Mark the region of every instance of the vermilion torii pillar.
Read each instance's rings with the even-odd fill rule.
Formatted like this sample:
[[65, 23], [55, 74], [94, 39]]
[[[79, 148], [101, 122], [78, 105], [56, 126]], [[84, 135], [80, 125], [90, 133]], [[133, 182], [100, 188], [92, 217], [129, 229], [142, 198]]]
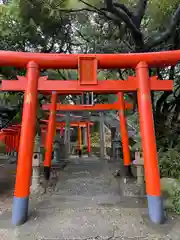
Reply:
[[82, 155], [82, 133], [81, 126], [78, 126], [78, 153], [81, 158]]
[[64, 131], [63, 126], [60, 130], [60, 137], [63, 137]]
[[100, 156], [101, 160], [104, 160], [106, 154], [105, 139], [104, 132], [105, 134], [104, 119], [104, 112], [100, 112], [99, 115], [99, 123], [100, 139]]
[[68, 158], [70, 151], [70, 124], [71, 126], [70, 121], [70, 114], [68, 111], [65, 116], [65, 122], [66, 122], [65, 126], [64, 135], [64, 140], [66, 151], [66, 158]]
[[120, 108], [119, 112], [120, 128], [121, 137], [123, 153], [124, 169], [125, 169], [124, 174], [125, 172], [125, 176], [130, 176], [131, 174], [131, 167], [130, 169], [131, 163], [131, 159], [130, 155], [129, 142], [127, 126], [125, 114], [125, 106], [124, 95], [121, 91], [119, 94], [118, 92], [118, 100]]
[[[93, 92], [97, 94], [116, 94], [119, 92], [128, 92], [137, 91], [140, 117], [141, 133], [142, 138], [143, 154], [145, 165], [145, 174], [146, 178], [149, 215], [152, 221], [156, 223], [160, 223], [164, 220], [164, 215], [160, 193], [160, 183], [157, 159], [157, 152], [156, 147], [151, 104], [150, 91], [161, 91], [172, 90], [173, 86], [173, 81], [167, 80], [159, 81], [157, 77], [149, 77], [147, 71], [147, 67], [163, 67], [171, 65], [175, 65], [179, 62], [180, 56], [180, 51], [174, 51], [153, 53], [125, 54], [53, 54], [31, 53], [12, 52], [0, 51], [0, 66], [12, 66], [20, 68], [26, 67], [31, 60], [36, 61], [28, 65], [28, 80], [24, 77], [18, 77], [18, 81], [2, 81], [1, 91], [26, 91], [24, 107], [18, 162], [18, 168], [16, 180], [15, 194], [13, 206], [13, 224], [22, 224], [27, 218], [28, 201], [30, 178], [32, 167], [32, 155], [34, 131], [35, 119], [35, 110], [37, 98], [37, 90], [41, 92], [49, 92], [56, 91], [61, 94], [78, 94], [84, 92]], [[40, 77], [38, 82], [38, 75], [37, 66], [41, 69], [78, 69], [79, 77], [78, 81], [72, 80], [63, 81], [59, 80], [48, 80], [48, 77]], [[128, 77], [126, 81], [118, 80], [114, 80], [98, 81], [97, 73], [97, 69], [122, 69], [129, 68], [136, 69], [136, 77]], [[30, 99], [33, 94], [32, 102]]]
[[46, 137], [45, 151], [44, 168], [44, 176], [46, 180], [49, 180], [50, 176], [51, 163], [52, 159], [53, 144], [56, 127], [56, 108], [57, 94], [55, 91], [53, 92], [52, 93], [51, 103], [50, 112], [48, 124], [48, 129]]
[[92, 155], [91, 154], [91, 132], [90, 125], [91, 124], [87, 123], [87, 148], [88, 156]]
[[35, 134], [36, 116], [38, 94], [37, 90], [38, 88], [38, 84], [39, 72], [38, 65], [34, 62], [30, 61], [27, 66], [27, 88], [25, 92], [22, 120], [21, 134], [20, 141], [18, 158], [18, 162], [16, 175], [16, 179], [14, 195], [13, 203], [12, 216], [12, 220], [13, 224], [17, 225], [21, 225], [27, 220], [28, 212], [28, 204], [29, 200], [30, 186], [32, 170], [32, 161], [34, 141]]
[[145, 171], [146, 187], [147, 196], [149, 212], [151, 218], [153, 222], [158, 223], [163, 223], [164, 219], [163, 201], [161, 197], [160, 182], [160, 176], [158, 166], [158, 159], [156, 147], [156, 143], [154, 125], [152, 108], [150, 87], [148, 66], [146, 62], [140, 62], [136, 68], [136, 73], [138, 80], [139, 84], [138, 95], [138, 103], [140, 119], [140, 129], [142, 141], [143, 156], [144, 162]]

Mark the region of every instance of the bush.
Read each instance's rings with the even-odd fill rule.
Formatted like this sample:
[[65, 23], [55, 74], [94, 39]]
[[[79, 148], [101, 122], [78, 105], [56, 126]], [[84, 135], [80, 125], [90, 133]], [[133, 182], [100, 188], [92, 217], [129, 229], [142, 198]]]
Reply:
[[180, 181], [176, 179], [170, 178], [161, 178], [161, 188], [162, 194], [164, 198], [165, 202], [165, 205], [166, 209], [173, 211], [178, 214], [180, 214]]
[[173, 209], [172, 210], [178, 214], [180, 214], [180, 189], [178, 188], [174, 188], [173, 195], [172, 194], [172, 199]]
[[98, 132], [94, 132], [92, 136], [91, 137], [91, 146], [96, 148], [100, 147], [100, 136]]
[[159, 163], [160, 173], [161, 177], [166, 177], [178, 179], [180, 178], [180, 154], [178, 150], [176, 149], [168, 149], [168, 151], [164, 152], [160, 150], [159, 153]]
[[161, 180], [161, 184], [162, 190], [165, 190], [167, 199], [167, 208], [169, 208], [175, 212], [175, 213], [180, 214], [180, 187], [177, 185], [180, 185], [179, 181], [175, 179], [180, 179], [180, 156], [179, 151], [175, 148], [171, 148], [164, 152], [161, 149], [159, 152], [159, 164], [161, 179], [162, 178], [166, 179], [164, 181], [164, 187], [163, 184], [162, 179]]

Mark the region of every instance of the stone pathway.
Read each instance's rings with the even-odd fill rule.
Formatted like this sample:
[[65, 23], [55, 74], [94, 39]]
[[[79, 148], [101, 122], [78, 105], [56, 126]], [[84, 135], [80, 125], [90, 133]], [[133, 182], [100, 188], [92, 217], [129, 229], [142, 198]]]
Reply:
[[161, 240], [165, 239], [180, 240], [180, 219], [176, 216], [169, 216], [167, 223], [161, 226], [155, 226], [148, 221], [146, 205], [133, 194], [133, 183], [129, 184], [125, 184], [119, 179], [113, 177], [114, 165], [94, 158], [89, 158], [77, 159], [73, 158], [65, 169], [60, 174], [56, 188], [52, 191], [49, 190], [45, 195], [31, 201], [30, 214], [28, 222], [22, 226], [14, 228], [11, 224], [11, 212], [7, 206], [7, 209], [3, 208], [3, 212], [0, 216], [0, 240], [25, 240], [70, 240], [75, 239], [98, 240], [103, 239], [110, 240], [119, 239], [117, 240], [144, 239], [153, 240], [157, 239]]

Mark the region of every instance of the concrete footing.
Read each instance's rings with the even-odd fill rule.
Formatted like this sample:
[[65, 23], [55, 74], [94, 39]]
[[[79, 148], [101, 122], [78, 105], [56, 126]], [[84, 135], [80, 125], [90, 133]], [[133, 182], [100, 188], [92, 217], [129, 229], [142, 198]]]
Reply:
[[28, 209], [29, 197], [24, 198], [18, 197], [14, 197], [13, 200], [12, 218], [12, 223], [17, 226], [21, 225], [27, 221], [28, 215]]
[[166, 219], [165, 217], [165, 213], [163, 205], [163, 200], [161, 196], [155, 196], [147, 195], [148, 205], [149, 216], [152, 222], [156, 224], [162, 224], [164, 223]]

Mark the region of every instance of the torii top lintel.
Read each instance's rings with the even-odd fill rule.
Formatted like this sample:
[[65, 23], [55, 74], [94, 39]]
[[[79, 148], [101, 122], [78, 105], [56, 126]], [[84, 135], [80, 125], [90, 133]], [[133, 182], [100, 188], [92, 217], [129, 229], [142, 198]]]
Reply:
[[78, 62], [80, 57], [92, 57], [97, 59], [97, 64], [99, 69], [131, 68], [135, 68], [139, 62], [143, 61], [147, 63], [149, 67], [162, 67], [177, 64], [180, 59], [180, 49], [175, 51], [171, 51], [155, 52], [148, 53], [114, 54], [54, 54], [40, 53], [18, 52], [4, 51], [0, 51], [0, 66], [5, 66], [26, 67], [29, 61], [34, 61], [38, 64], [40, 68], [47, 69], [49, 68], [54, 69], [62, 68], [65, 69], [78, 69]]

